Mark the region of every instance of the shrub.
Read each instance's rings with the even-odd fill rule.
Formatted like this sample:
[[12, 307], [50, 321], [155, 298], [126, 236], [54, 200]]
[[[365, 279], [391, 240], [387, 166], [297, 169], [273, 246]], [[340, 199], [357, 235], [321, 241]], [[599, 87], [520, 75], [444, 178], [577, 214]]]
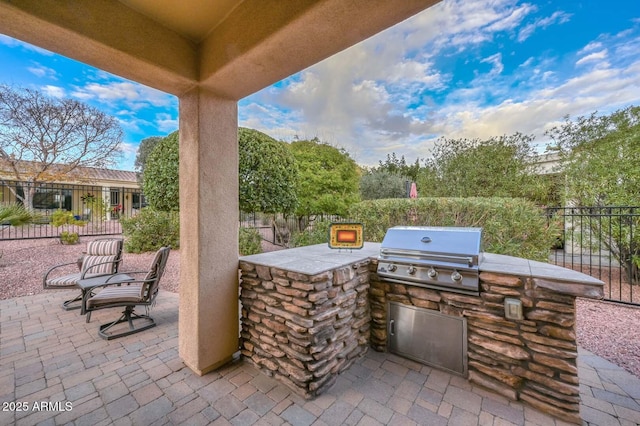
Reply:
[[79, 239], [79, 233], [71, 230], [70, 226], [83, 226], [87, 223], [78, 219], [72, 214], [72, 212], [59, 209], [51, 214], [51, 225], [58, 227], [63, 227], [64, 230], [60, 232], [59, 238], [61, 243], [71, 245], [78, 243]]
[[406, 182], [412, 179], [383, 170], [375, 170], [362, 176], [360, 180], [360, 193], [363, 200], [383, 199], [392, 198], [403, 198], [407, 196], [406, 186]]
[[76, 232], [61, 231], [60, 236], [60, 240], [62, 244], [70, 245], [74, 245], [78, 243], [79, 241], [79, 234]]
[[20, 204], [14, 203], [0, 203], [0, 224], [9, 224], [13, 226], [18, 226], [30, 223], [39, 220], [40, 216], [35, 213], [30, 211]]
[[51, 218], [51, 224], [57, 227], [66, 225], [70, 225], [85, 226], [86, 222], [76, 219], [73, 213], [69, 211], [59, 209], [52, 213]]
[[401, 225], [408, 226], [446, 226], [483, 227], [483, 251], [543, 261], [547, 261], [550, 250], [558, 234], [558, 229], [555, 223], [550, 226], [543, 211], [527, 200], [507, 198], [421, 198], [417, 199], [394, 199], [363, 201], [352, 206], [349, 213], [349, 218], [355, 221], [364, 223], [366, 241], [381, 242], [388, 228]]
[[96, 196], [88, 192], [84, 195], [81, 198], [86, 207], [90, 210], [91, 214], [90, 219], [94, 221], [102, 221], [106, 219], [106, 213], [109, 207], [104, 199], [100, 196]]
[[125, 251], [135, 253], [155, 251], [164, 246], [170, 246], [173, 248], [179, 248], [180, 239], [179, 238], [179, 212], [175, 211], [159, 211], [148, 208], [143, 208], [138, 215], [130, 218], [124, 218], [120, 220], [125, 238]]
[[262, 252], [261, 242], [262, 238], [258, 230], [254, 228], [250, 228], [240, 227], [239, 232], [239, 247], [240, 255], [244, 256], [248, 255], [257, 254]]
[[290, 247], [297, 247], [326, 243], [327, 245], [329, 236], [328, 237], [329, 227], [332, 221], [323, 220], [315, 223], [305, 231], [295, 233], [291, 239]]

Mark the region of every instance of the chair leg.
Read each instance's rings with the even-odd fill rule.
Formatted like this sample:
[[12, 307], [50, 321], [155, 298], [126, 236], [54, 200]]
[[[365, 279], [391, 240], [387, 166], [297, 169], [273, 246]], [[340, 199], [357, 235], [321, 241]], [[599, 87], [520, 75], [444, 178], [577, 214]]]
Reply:
[[73, 299], [68, 300], [63, 302], [61, 307], [65, 310], [71, 310], [80, 309], [81, 305], [79, 304], [75, 305], [71, 305], [77, 302], [81, 302], [82, 300], [82, 293], [81, 293]]
[[[109, 340], [125, 336], [149, 329], [156, 325], [154, 320], [147, 315], [139, 315], [134, 312], [134, 308], [127, 306], [119, 318], [113, 322], [101, 325], [98, 332], [98, 333], [102, 339]], [[125, 322], [129, 324], [129, 330], [117, 333], [110, 333], [108, 332], [112, 327]], [[134, 324], [134, 320], [143, 320], [147, 322], [146, 325], [136, 328]]]

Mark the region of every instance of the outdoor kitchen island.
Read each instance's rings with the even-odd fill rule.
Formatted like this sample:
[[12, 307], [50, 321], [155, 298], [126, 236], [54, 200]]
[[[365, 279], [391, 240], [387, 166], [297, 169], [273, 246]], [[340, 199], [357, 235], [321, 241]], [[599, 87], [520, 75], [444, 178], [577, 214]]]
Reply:
[[[575, 297], [602, 298], [604, 283], [589, 276], [550, 264], [484, 252], [479, 267], [480, 288], [478, 296], [385, 281], [377, 274], [380, 243], [365, 243], [363, 249], [350, 251], [330, 249], [327, 245], [317, 245], [242, 257], [240, 261], [242, 317], [241, 350], [245, 359], [267, 374], [278, 379], [308, 399], [320, 394], [334, 383], [339, 373], [346, 369], [370, 347], [378, 351], [387, 351], [389, 325], [387, 320], [389, 306], [397, 304], [452, 318], [462, 318], [465, 324], [465, 362], [468, 366], [463, 375], [474, 383], [490, 389], [512, 400], [520, 400], [542, 411], [569, 422], [579, 423], [579, 390], [575, 328]], [[511, 301], [505, 309], [505, 298]]]

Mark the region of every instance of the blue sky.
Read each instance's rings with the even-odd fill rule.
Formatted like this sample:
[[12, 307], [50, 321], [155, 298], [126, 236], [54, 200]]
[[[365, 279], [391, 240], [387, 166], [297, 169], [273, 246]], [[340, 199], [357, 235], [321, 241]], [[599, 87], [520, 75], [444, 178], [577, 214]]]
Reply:
[[[537, 148], [542, 152], [547, 143], [544, 130], [562, 122], [567, 115], [573, 118], [596, 111], [605, 114], [630, 105], [640, 105], [640, 0], [622, 0], [521, 1], [515, 0], [446, 0], [433, 7], [363, 42], [244, 99], [239, 102], [239, 124], [257, 129], [283, 140], [318, 137], [324, 141], [347, 150], [359, 164], [373, 166], [393, 151], [412, 162], [417, 158], [427, 158], [437, 138], [485, 138], [518, 132], [535, 135]], [[163, 136], [177, 129], [178, 100], [174, 97], [4, 36], [0, 35], [0, 83], [38, 89], [54, 96], [72, 97], [86, 102], [118, 118], [125, 133], [123, 149], [125, 155], [117, 168], [132, 169], [138, 142], [149, 136]]]

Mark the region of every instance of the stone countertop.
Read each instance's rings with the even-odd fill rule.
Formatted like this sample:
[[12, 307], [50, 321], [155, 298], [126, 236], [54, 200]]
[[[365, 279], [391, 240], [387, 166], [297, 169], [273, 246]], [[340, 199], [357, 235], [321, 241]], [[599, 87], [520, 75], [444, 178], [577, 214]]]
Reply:
[[274, 267], [307, 275], [315, 275], [366, 260], [379, 255], [380, 247], [380, 243], [375, 243], [365, 242], [363, 248], [355, 250], [337, 249], [330, 249], [327, 244], [321, 244], [296, 248], [240, 257], [240, 261], [265, 266]]
[[604, 298], [604, 283], [600, 280], [585, 274], [569, 269], [548, 263], [541, 262], [509, 256], [489, 253], [483, 253], [483, 259], [479, 268], [481, 272], [507, 274], [531, 278], [534, 287], [541, 288], [564, 294], [580, 297], [599, 299]]
[[[583, 297], [602, 298], [604, 282], [585, 274], [552, 264], [509, 256], [490, 253], [484, 253], [480, 266], [480, 272], [507, 274], [533, 278], [536, 286]], [[336, 269], [369, 259], [378, 257], [380, 249], [380, 243], [365, 242], [362, 249], [354, 250], [345, 250], [331, 249], [325, 244], [321, 244], [240, 257], [240, 261], [271, 267], [275, 267], [308, 275], [316, 275], [327, 271]]]
[[602, 281], [588, 275], [569, 269], [549, 263], [540, 262], [526, 259], [509, 256], [490, 253], [484, 253], [482, 261], [479, 268], [481, 272], [490, 272], [517, 275], [529, 277], [569, 282], [592, 285], [605, 285]]

